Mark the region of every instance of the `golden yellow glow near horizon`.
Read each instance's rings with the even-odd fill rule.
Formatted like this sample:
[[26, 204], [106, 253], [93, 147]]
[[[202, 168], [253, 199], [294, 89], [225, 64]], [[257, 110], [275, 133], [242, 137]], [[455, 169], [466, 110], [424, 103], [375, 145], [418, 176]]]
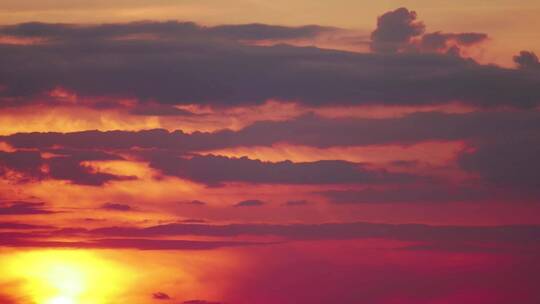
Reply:
[[110, 299], [115, 299], [124, 291], [132, 276], [125, 267], [105, 259], [93, 252], [78, 250], [39, 250], [12, 254], [0, 263], [3, 270], [4, 279], [11, 279], [23, 282], [20, 287], [24, 295], [28, 295], [31, 303], [48, 304], [101, 304], [110, 303]]

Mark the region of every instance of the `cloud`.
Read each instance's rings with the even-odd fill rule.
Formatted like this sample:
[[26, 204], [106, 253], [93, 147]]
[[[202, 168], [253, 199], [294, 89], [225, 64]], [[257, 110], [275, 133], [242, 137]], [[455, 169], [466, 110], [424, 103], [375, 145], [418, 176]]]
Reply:
[[252, 236], [277, 236], [292, 240], [335, 240], [358, 239], [380, 238], [404, 241], [432, 242], [437, 241], [448, 241], [515, 242], [528, 242], [540, 237], [540, 226], [534, 226], [450, 226], [434, 226], [419, 224], [380, 224], [360, 222], [348, 223], [296, 224], [237, 224], [221, 225], [199, 224], [183, 224], [179, 223], [154, 226], [144, 228], [126, 227], [112, 227], [100, 228], [86, 231], [86, 235], [95, 236], [144, 238], [170, 236], [180, 236], [233, 237], [245, 235]]
[[[452, 141], [457, 140], [478, 141], [488, 138], [513, 136], [520, 133], [535, 132], [540, 129], [540, 113], [533, 111], [517, 111], [509, 112], [488, 111], [457, 114], [433, 112], [415, 113], [393, 118], [326, 118], [314, 115], [306, 115], [283, 121], [259, 121], [237, 131], [223, 130], [212, 132], [197, 132], [189, 134], [179, 131], [170, 132], [162, 129], [135, 131], [89, 131], [66, 133], [20, 133], [0, 138], [15, 148], [23, 149], [45, 149], [58, 146], [76, 149], [92, 150], [97, 149], [112, 150], [136, 148], [174, 150], [179, 154], [236, 147], [261, 146], [271, 146], [278, 143], [285, 143], [310, 146], [319, 148], [395, 144], [410, 144], [428, 141]], [[495, 128], [500, 133], [493, 133]]]
[[171, 298], [168, 294], [161, 292], [157, 292], [152, 294], [152, 298], [158, 300], [170, 300]]
[[521, 189], [520, 195], [524, 196], [531, 191], [537, 195], [539, 194], [540, 184], [540, 163], [537, 156], [540, 155], [540, 141], [536, 129], [532, 129], [528, 132], [522, 132], [510, 137], [508, 136], [501, 136], [495, 140], [488, 140], [477, 143], [471, 151], [464, 152], [459, 156], [458, 161], [459, 165], [464, 169], [470, 172], [478, 173], [484, 180], [499, 187], [511, 187]]
[[[52, 226], [38, 225], [29, 224], [25, 223], [11, 222], [0, 222], [0, 229], [17, 230], [26, 230], [45, 229], [49, 229], [53, 228]], [[0, 211], [0, 215], [2, 214]]]
[[537, 56], [534, 52], [526, 51], [521, 51], [518, 55], [514, 56], [513, 59], [517, 66], [522, 69], [540, 69], [540, 62]]
[[31, 151], [4, 152], [0, 151], [0, 175], [5, 175], [9, 173], [6, 171], [12, 170], [18, 172], [22, 172], [32, 176], [38, 177], [42, 175], [41, 169], [42, 161], [41, 156], [39, 152]]
[[199, 223], [206, 223], [207, 221], [203, 219], [186, 219], [179, 222], [186, 223], [196, 224]]
[[463, 186], [456, 186], [445, 184], [420, 184], [415, 186], [386, 189], [377, 189], [369, 188], [361, 190], [334, 190], [319, 192], [322, 195], [331, 203], [336, 204], [369, 204], [392, 203], [444, 203], [468, 201], [483, 201], [489, 198], [493, 199], [497, 198], [501, 198], [500, 193], [494, 189], [486, 188], [479, 185]]
[[[151, 129], [153, 130], [129, 131], [97, 131], [93, 130], [87, 131], [64, 133], [54, 132], [38, 133], [40, 132], [28, 133], [20, 133], [14, 134], [8, 137], [0, 137], [3, 140], [18, 148], [51, 148], [59, 146], [66, 148], [76, 149], [79, 151], [93, 151], [101, 149], [107, 150], [128, 149], [136, 147], [147, 149], [159, 148], [166, 149], [172, 149], [185, 152], [200, 149], [207, 149], [212, 139], [209, 133], [199, 132], [190, 135], [179, 130], [172, 132], [162, 129]], [[122, 158], [112, 154], [107, 154], [108, 157], [103, 157], [99, 160], [118, 160]], [[91, 160], [87, 157], [79, 157], [79, 160]], [[92, 160], [98, 160], [94, 156]]]
[[134, 115], [151, 116], [172, 116], [191, 117], [195, 117], [197, 114], [184, 110], [180, 109], [170, 105], [154, 104], [141, 104], [143, 105], [138, 105], [133, 108], [129, 113]]
[[92, 186], [100, 186], [111, 181], [124, 181], [137, 179], [133, 176], [121, 176], [107, 173], [97, 172], [92, 168], [81, 164], [81, 160], [77, 159], [61, 157], [55, 157], [48, 160], [47, 163], [49, 170], [48, 175], [50, 178], [69, 181], [69, 183]]
[[209, 250], [227, 247], [249, 246], [262, 245], [266, 243], [227, 241], [202, 241], [180, 240], [170, 240], [148, 239], [133, 238], [125, 239], [118, 238], [110, 239], [100, 239], [85, 241], [64, 241], [42, 240], [32, 240], [31, 238], [37, 235], [31, 234], [0, 233], [0, 247], [19, 247], [42, 248], [69, 248], [92, 249], [128, 249], [151, 250]]
[[[351, 118], [327, 119], [312, 115], [307, 115], [284, 121], [264, 121], [256, 122], [235, 133], [224, 134], [219, 132], [214, 135], [214, 143], [219, 143], [221, 135], [227, 139], [228, 147], [239, 146], [269, 146], [279, 142], [323, 148], [339, 146], [359, 146], [393, 144], [410, 144], [426, 141], [481, 140], [494, 137], [511, 136], [521, 132], [530, 132], [534, 130], [540, 130], [540, 116], [538, 112], [529, 111], [499, 112], [476, 112], [460, 114], [452, 114], [433, 112], [415, 113], [395, 118], [372, 119], [368, 118]], [[494, 128], [504, 133], [493, 133]]]
[[209, 28], [206, 30], [211, 34], [220, 37], [238, 40], [256, 41], [259, 40], [280, 40], [297, 39], [314, 38], [323, 33], [340, 31], [340, 29], [333, 27], [328, 27], [316, 25], [311, 25], [295, 27], [282, 26], [253, 23], [254, 24], [231, 25], [222, 25]]
[[483, 33], [450, 33], [434, 32], [432, 33], [428, 33], [422, 36], [420, 41], [418, 44], [419, 48], [424, 51], [441, 52], [453, 52], [459, 55], [459, 47], [467, 47], [481, 43], [488, 39], [488, 35]]
[[235, 204], [234, 207], [257, 207], [265, 205], [265, 202], [264, 202], [260, 200], [250, 199], [252, 200], [247, 200], [241, 201]]
[[[494, 250], [508, 248], [508, 246], [526, 246], [535, 242], [540, 236], [540, 225], [480, 226], [439, 226], [419, 224], [383, 224], [360, 222], [343, 223], [295, 224], [237, 224], [217, 225], [200, 223], [194, 224], [178, 223], [144, 227], [105, 227], [92, 229], [76, 228], [68, 228], [40, 231], [24, 229], [16, 232], [0, 232], [0, 247], [65, 248], [133, 249], [146, 250], [210, 250], [227, 247], [264, 246], [276, 245], [292, 241], [344, 240], [381, 239], [416, 243], [420, 246], [433, 246], [443, 248], [458, 248], [463, 247], [465, 251], [473, 247], [479, 250]], [[265, 241], [240, 241], [218, 240], [190, 240], [172, 239], [180, 236], [211, 238], [257, 237]], [[279, 237], [280, 241], [267, 242], [267, 237]]]
[[[122, 158], [106, 153], [97, 151], [80, 151], [56, 150], [54, 151], [61, 155], [47, 158], [43, 158], [40, 152], [34, 151], [26, 151], [4, 152], [0, 151], [0, 175], [9, 179], [13, 178], [22, 183], [29, 180], [40, 180], [48, 178], [68, 181], [75, 184], [94, 186], [99, 186], [111, 181], [130, 180], [136, 179], [132, 176], [120, 176], [107, 173], [97, 172], [92, 168], [81, 163], [86, 160], [117, 160]], [[18, 174], [12, 177], [11, 170]]]
[[424, 34], [425, 26], [422, 22], [415, 20], [417, 19], [417, 15], [415, 11], [410, 11], [406, 8], [402, 7], [392, 11], [388, 12], [379, 17], [377, 21], [377, 28], [372, 32], [371, 37], [372, 40], [371, 47], [374, 52], [391, 53], [395, 53], [401, 48], [409, 44], [412, 38]]
[[[472, 60], [439, 54], [411, 52], [397, 54], [359, 53], [287, 45], [257, 46], [243, 44], [232, 38], [242, 36], [279, 37], [288, 36], [275, 29], [269, 30], [253, 29], [253, 25], [225, 27], [226, 35], [220, 34], [218, 39], [196, 24], [148, 23], [136, 23], [87, 26], [39, 24], [8, 27], [4, 31], [52, 38], [41, 44], [25, 45], [3, 45], [0, 51], [0, 82], [5, 88], [0, 94], [3, 106], [19, 106], [38, 102], [53, 105], [59, 103], [48, 93], [60, 87], [77, 93], [79, 104], [90, 106], [98, 106], [84, 101], [89, 97], [109, 99], [112, 106], [125, 107], [118, 98], [131, 98], [143, 103], [170, 105], [195, 104], [223, 107], [260, 104], [270, 100], [293, 101], [311, 106], [377, 104], [410, 105], [442, 104], [457, 101], [483, 107], [506, 105], [513, 107], [530, 108], [537, 106], [540, 100], [539, 79], [534, 73], [477, 63]], [[422, 26], [414, 20], [414, 13], [403, 8], [388, 15], [389, 20], [374, 32], [375, 43], [404, 43], [421, 31]], [[450, 40], [464, 45], [480, 39], [470, 33], [443, 34], [446, 42]], [[110, 36], [124, 36], [130, 34], [138, 39], [111, 39]], [[298, 35], [307, 35], [303, 28]], [[268, 32], [266, 36], [258, 31]]]
[[225, 303], [217, 302], [213, 302], [202, 300], [191, 300], [187, 301], [184, 301], [183, 304], [223, 304]]
[[50, 214], [55, 212], [45, 209], [45, 203], [41, 202], [16, 201], [9, 201], [7, 202], [0, 202], [0, 215], [27, 215], [46, 214]]
[[32, 22], [0, 27], [0, 34], [24, 38], [43, 38], [50, 39], [54, 42], [66, 42], [80, 40], [103, 40], [124, 38], [129, 39], [143, 39], [139, 35], [146, 34], [156, 38], [174, 38], [180, 36], [190, 39], [201, 37], [207, 39], [222, 39], [238, 41], [246, 41], [312, 38], [326, 32], [333, 32], [339, 30], [338, 28], [312, 25], [293, 27], [255, 23], [251, 24], [221, 25], [210, 27], [198, 25], [192, 22], [166, 21], [168, 22], [139, 21], [130, 23], [118, 24], [82, 25], [74, 24], [53, 24], [38, 22]]
[[112, 203], [108, 202], [110, 203], [105, 203], [102, 205], [101, 205], [100, 209], [114, 211], [132, 211], [132, 209], [130, 205], [117, 203]]
[[[180, 177], [211, 186], [221, 186], [226, 183], [293, 184], [390, 184], [434, 181], [429, 177], [422, 177], [420, 169], [414, 167], [414, 163], [389, 163], [393, 166], [407, 166], [409, 174], [387, 172], [362, 164], [336, 160], [329, 160], [310, 162], [268, 162], [246, 158], [234, 158], [212, 155], [196, 155], [197, 152], [238, 147], [272, 146], [279, 143], [320, 148], [396, 145], [406, 145], [427, 142], [461, 141], [466, 149], [456, 156], [459, 167], [470, 173], [480, 176], [488, 183], [518, 188], [522, 185], [531, 185], [522, 195], [535, 195], [533, 182], [540, 179], [535, 174], [540, 171], [536, 166], [535, 155], [540, 145], [536, 138], [540, 128], [540, 114], [536, 111], [479, 111], [467, 113], [453, 114], [435, 112], [416, 113], [390, 118], [326, 118], [314, 115], [306, 115], [283, 121], [258, 121], [239, 130], [222, 130], [214, 132], [197, 132], [189, 134], [179, 131], [170, 132], [162, 129], [138, 131], [90, 131], [67, 133], [22, 133], [1, 137], [2, 141], [19, 150], [15, 152], [0, 152], [0, 168], [4, 168], [4, 176], [12, 169], [35, 179], [52, 178], [66, 180], [79, 184], [100, 185], [109, 181], [130, 179], [96, 171], [80, 164], [87, 160], [113, 160], [124, 159], [110, 152], [130, 154], [140, 161], [149, 162], [150, 166], [165, 175]], [[466, 198], [457, 194], [462, 190], [452, 190], [452, 185], [442, 186], [430, 185], [434, 190], [430, 195], [426, 191], [400, 192], [407, 198], [417, 195], [439, 201], [433, 194], [438, 191], [456, 194], [447, 196]], [[22, 150], [37, 149], [57, 156], [43, 160], [39, 152]], [[371, 194], [363, 193], [363, 197], [380, 201]], [[385, 197], [398, 194], [391, 191]], [[43, 171], [44, 165], [49, 171]]]
[[189, 201], [184, 201], [178, 203], [185, 205], [198, 206], [203, 206], [207, 205], [207, 203], [199, 200], [193, 200]]
[[468, 33], [444, 33], [439, 31], [430, 33], [425, 33], [425, 24], [417, 20], [417, 15], [415, 11], [411, 11], [406, 8], [402, 7], [393, 11], [389, 11], [378, 18], [377, 27], [371, 34], [371, 48], [373, 52], [389, 54], [401, 52], [424, 52], [445, 53], [455, 56], [460, 56], [461, 51], [460, 48], [473, 46], [488, 40], [488, 35], [484, 33], [466, 32]]
[[220, 186], [224, 183], [235, 182], [270, 184], [323, 184], [364, 183], [368, 184], [379, 183], [401, 183], [414, 181], [420, 178], [409, 174], [391, 173], [380, 170], [371, 170], [363, 167], [365, 165], [341, 161], [323, 161], [294, 163], [290, 161], [276, 162], [265, 162], [258, 160], [252, 160], [245, 157], [239, 158], [232, 158], [211, 155], [205, 156], [194, 156], [190, 158], [176, 157], [160, 153], [150, 156], [150, 166], [166, 175], [180, 177], [211, 186]]

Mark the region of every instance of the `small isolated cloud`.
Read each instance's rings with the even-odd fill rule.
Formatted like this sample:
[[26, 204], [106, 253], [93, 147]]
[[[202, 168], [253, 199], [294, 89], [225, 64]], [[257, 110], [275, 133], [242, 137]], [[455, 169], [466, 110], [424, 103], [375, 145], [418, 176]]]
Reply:
[[185, 205], [199, 206], [203, 206], [207, 205], [207, 203], [199, 200], [194, 200], [190, 201], [184, 201], [179, 203]]
[[251, 200], [247, 200], [241, 201], [235, 204], [234, 206], [237, 207], [256, 207], [261, 206], [265, 204], [265, 202], [258, 200], [253, 199]]
[[112, 211], [131, 211], [133, 210], [130, 205], [117, 203], [106, 203], [102, 205], [101, 205], [100, 209], [102, 209]]
[[540, 69], [540, 62], [538, 57], [534, 52], [526, 51], [521, 51], [518, 55], [514, 56], [513, 59], [518, 68], [525, 69], [533, 68], [538, 69]]
[[169, 300], [172, 298], [169, 295], [163, 292], [155, 292], [157, 293], [153, 293], [152, 298], [158, 300]]

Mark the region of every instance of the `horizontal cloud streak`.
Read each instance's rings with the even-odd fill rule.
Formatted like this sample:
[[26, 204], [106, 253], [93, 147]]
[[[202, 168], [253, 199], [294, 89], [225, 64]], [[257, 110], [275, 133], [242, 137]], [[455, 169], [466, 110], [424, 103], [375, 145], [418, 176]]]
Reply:
[[41, 202], [14, 201], [9, 201], [7, 202], [0, 202], [0, 215], [27, 215], [46, 214], [50, 214], [55, 212], [45, 209], [45, 203]]
[[238, 182], [272, 184], [351, 184], [356, 183], [360, 184], [387, 183], [402, 183], [414, 181], [421, 178], [408, 174], [386, 172], [382, 170], [370, 170], [362, 165], [343, 161], [324, 161], [295, 163], [290, 161], [276, 162], [266, 162], [244, 158], [229, 158], [221, 156], [196, 156], [188, 158], [173, 157], [161, 154], [157, 154], [151, 157], [150, 166], [167, 175], [176, 176], [212, 186], [217, 186], [227, 182]]
[[[59, 87], [66, 88], [84, 96], [134, 97], [144, 102], [154, 101], [166, 104], [201, 104], [220, 106], [259, 104], [270, 99], [294, 101], [312, 105], [346, 105], [369, 104], [420, 105], [458, 101], [479, 106], [492, 106], [505, 105], [523, 108], [538, 106], [540, 99], [540, 80], [538, 72], [508, 69], [490, 65], [482, 65], [468, 59], [445, 55], [416, 53], [398, 54], [357, 53], [281, 45], [268, 47], [244, 45], [236, 39], [311, 36], [328, 29], [322, 27], [284, 28], [261, 25], [225, 26], [203, 29], [193, 23], [167, 23], [139, 23], [92, 26], [73, 26], [46, 24], [28, 24], [2, 28], [7, 33], [46, 38], [53, 36], [53, 41], [27, 45], [2, 45], [0, 49], [0, 83], [6, 87], [1, 93], [7, 106], [24, 104]], [[116, 35], [132, 35], [133, 39], [105, 39]], [[155, 37], [145, 37], [149, 33]]]
[[405, 241], [467, 241], [528, 242], [535, 241], [540, 235], [540, 226], [504, 226], [484, 227], [462, 226], [434, 226], [414, 224], [376, 224], [359, 222], [355, 223], [300, 224], [281, 225], [273, 224], [241, 224], [219, 225], [197, 224], [170, 224], [141, 228], [118, 227], [102, 228], [86, 231], [90, 235], [129, 237], [185, 236], [186, 235], [228, 237], [245, 235], [262, 236], [278, 236], [293, 240], [344, 239], [381, 238]]
[[[534, 135], [540, 128], [540, 114], [536, 112], [477, 112], [461, 114], [449, 114], [433, 112], [410, 114], [402, 117], [373, 119], [369, 118], [341, 118], [331, 119], [313, 115], [306, 115], [285, 121], [258, 121], [238, 131], [225, 130], [213, 132], [197, 132], [190, 134], [179, 131], [169, 132], [162, 129], [138, 131], [110, 131], [106, 132], [90, 131], [67, 133], [22, 133], [0, 137], [0, 139], [17, 148], [35, 148], [42, 149], [57, 146], [79, 149], [127, 149], [138, 147], [176, 150], [182, 152], [193, 152], [245, 146], [268, 146], [282, 142], [292, 144], [319, 147], [379, 145], [390, 144], [410, 144], [426, 141], [448, 141], [463, 140], [477, 142], [515, 135]], [[498, 129], [499, 133], [493, 133], [493, 129]]]

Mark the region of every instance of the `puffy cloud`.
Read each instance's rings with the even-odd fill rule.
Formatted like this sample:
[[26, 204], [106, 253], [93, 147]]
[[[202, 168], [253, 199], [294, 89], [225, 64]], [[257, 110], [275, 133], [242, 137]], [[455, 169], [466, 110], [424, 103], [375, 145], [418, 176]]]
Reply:
[[518, 55], [514, 56], [513, 59], [517, 66], [522, 69], [528, 69], [530, 68], [535, 69], [539, 69], [540, 67], [540, 62], [537, 56], [534, 52], [526, 51], [521, 51]]
[[425, 33], [425, 24], [417, 20], [417, 15], [415, 11], [411, 11], [406, 8], [402, 7], [393, 11], [389, 11], [378, 18], [377, 27], [372, 33], [371, 38], [371, 48], [373, 52], [390, 54], [403, 51], [410, 52], [426, 52], [445, 53], [460, 56], [460, 48], [465, 47], [469, 47], [484, 42], [488, 38], [487, 34], [471, 32], [465, 33], [444, 33], [439, 31], [430, 33]]
[[392, 11], [388, 12], [379, 17], [377, 21], [377, 28], [372, 32], [371, 37], [372, 41], [371, 46], [372, 50], [376, 52], [389, 53], [394, 53], [410, 43], [411, 39], [424, 33], [425, 26], [422, 22], [415, 20], [417, 19], [417, 15], [415, 11], [410, 11], [406, 8], [402, 7]]

